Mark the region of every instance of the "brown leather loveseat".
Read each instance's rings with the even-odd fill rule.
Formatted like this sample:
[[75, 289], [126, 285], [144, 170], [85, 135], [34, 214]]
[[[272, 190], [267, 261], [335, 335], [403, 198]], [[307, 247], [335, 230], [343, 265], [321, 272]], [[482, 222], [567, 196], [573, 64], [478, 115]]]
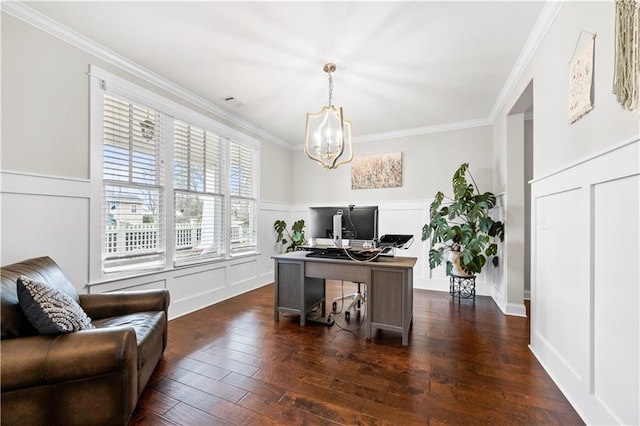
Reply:
[[[167, 343], [167, 321], [169, 294], [167, 290], [158, 290], [97, 294], [78, 294], [56, 263], [50, 257], [40, 257], [1, 267], [1, 339], [0, 352], [1, 416], [2, 424], [41, 425], [63, 424], [68, 425], [127, 425], [138, 399], [163, 353]], [[55, 335], [40, 335], [24, 315], [18, 300], [16, 282], [20, 276], [46, 283], [74, 299], [91, 319], [94, 329], [78, 331]]]

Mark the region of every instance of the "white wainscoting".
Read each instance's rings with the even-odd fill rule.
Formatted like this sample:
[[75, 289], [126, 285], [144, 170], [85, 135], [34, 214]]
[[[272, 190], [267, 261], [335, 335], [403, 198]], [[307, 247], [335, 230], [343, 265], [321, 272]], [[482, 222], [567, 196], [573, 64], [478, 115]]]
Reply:
[[620, 143], [611, 149], [532, 182], [532, 228], [531, 349], [553, 379], [587, 424], [640, 424], [640, 146], [640, 141], [636, 138]]
[[[429, 216], [429, 206], [433, 200], [418, 200], [416, 201], [362, 201], [356, 205], [363, 206], [375, 205], [379, 207], [379, 236], [386, 234], [414, 234], [414, 241], [407, 250], [397, 250], [396, 255], [414, 257], [418, 259], [414, 268], [414, 288], [449, 292], [449, 283], [444, 264], [432, 271], [429, 268], [428, 257], [429, 243], [421, 240], [423, 226], [427, 223]], [[292, 218], [295, 220], [300, 219], [309, 220], [309, 207], [338, 206], [349, 206], [349, 201], [307, 205], [294, 205]], [[484, 272], [476, 278], [476, 291], [478, 295], [492, 295], [492, 282], [488, 278], [491, 273], [488, 269], [493, 269], [494, 265], [488, 265]]]
[[[2, 266], [32, 257], [51, 256], [67, 273], [68, 278], [75, 283], [87, 283], [88, 249], [88, 212], [89, 200], [83, 197], [53, 196], [19, 193], [2, 193], [1, 231]], [[81, 264], [84, 268], [76, 268]]]
[[89, 233], [89, 215], [91, 200], [89, 181], [23, 174], [3, 171], [1, 175], [0, 199], [1, 205], [0, 225], [2, 229], [0, 252], [0, 264], [5, 265], [37, 256], [50, 256], [59, 264], [63, 271], [80, 293], [97, 293], [124, 290], [167, 288], [171, 293], [170, 318], [174, 318], [273, 282], [273, 263], [271, 256], [280, 250], [274, 239], [273, 223], [276, 219], [289, 217], [292, 209], [287, 205], [265, 202], [260, 203], [258, 215], [259, 227], [259, 254], [239, 257], [201, 265], [169, 269], [140, 276], [89, 284]]
[[[0, 192], [2, 198], [1, 221], [2, 231], [0, 261], [4, 265], [33, 257], [47, 255], [56, 260], [80, 293], [93, 293], [154, 288], [168, 288], [171, 292], [170, 318], [174, 318], [272, 282], [274, 277], [272, 255], [283, 251], [285, 247], [275, 241], [274, 220], [285, 219], [290, 224], [299, 219], [309, 220], [308, 206], [262, 201], [259, 206], [258, 228], [259, 254], [200, 265], [168, 269], [146, 275], [88, 284], [90, 252], [89, 235], [89, 215], [91, 200], [90, 184], [88, 180], [76, 180], [47, 176], [37, 176], [3, 171]], [[428, 266], [428, 242], [421, 241], [421, 229], [428, 219], [428, 207], [431, 200], [387, 202], [363, 202], [358, 205], [378, 205], [380, 210], [379, 234], [414, 234], [414, 241], [407, 250], [398, 250], [398, 255], [416, 257], [418, 261], [414, 270], [414, 288], [448, 291], [449, 283], [442, 266], [431, 272]], [[490, 272], [485, 272], [476, 278], [477, 295], [492, 295], [493, 289]], [[338, 203], [332, 205], [348, 205], [350, 202]]]

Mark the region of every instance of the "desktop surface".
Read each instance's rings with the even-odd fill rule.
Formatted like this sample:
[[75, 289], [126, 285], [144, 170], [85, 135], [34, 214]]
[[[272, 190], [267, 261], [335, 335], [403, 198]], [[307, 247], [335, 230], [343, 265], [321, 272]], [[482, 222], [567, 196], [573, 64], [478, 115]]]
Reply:
[[331, 262], [342, 263], [365, 264], [378, 264], [378, 266], [392, 267], [396, 268], [413, 267], [417, 261], [417, 257], [391, 256], [379, 256], [375, 262], [358, 261], [354, 261], [350, 259], [330, 257], [307, 257], [308, 250], [297, 250], [296, 251], [274, 255], [272, 258], [276, 260], [289, 260], [313, 262]]

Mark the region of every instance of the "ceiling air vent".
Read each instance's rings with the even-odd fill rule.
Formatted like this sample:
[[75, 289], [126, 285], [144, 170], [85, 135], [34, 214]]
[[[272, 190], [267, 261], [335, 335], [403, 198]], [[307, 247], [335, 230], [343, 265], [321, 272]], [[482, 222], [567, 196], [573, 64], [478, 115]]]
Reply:
[[245, 105], [233, 96], [228, 96], [220, 98], [225, 102], [223, 103], [228, 104], [226, 105], [237, 107], [237, 108], [242, 107]]

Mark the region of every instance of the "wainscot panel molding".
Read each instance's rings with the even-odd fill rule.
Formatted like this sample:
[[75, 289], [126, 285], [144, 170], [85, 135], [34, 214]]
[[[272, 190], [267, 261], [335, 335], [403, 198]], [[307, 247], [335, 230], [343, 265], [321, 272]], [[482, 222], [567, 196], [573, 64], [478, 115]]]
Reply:
[[230, 285], [234, 286], [243, 284], [254, 279], [258, 276], [258, 272], [257, 265], [258, 263], [256, 258], [251, 258], [244, 261], [232, 263], [230, 266]]
[[587, 424], [640, 424], [640, 271], [637, 264], [640, 254], [640, 140], [636, 137], [532, 182], [532, 207], [531, 350]]
[[80, 293], [98, 293], [115, 291], [166, 288], [171, 291], [170, 319], [180, 316], [273, 282], [273, 263], [271, 256], [279, 252], [280, 246], [275, 244], [275, 235], [272, 224], [278, 218], [287, 217], [292, 212], [289, 205], [261, 201], [258, 212], [259, 250], [257, 254], [236, 257], [225, 260], [152, 272], [143, 275], [93, 283], [89, 283], [89, 210], [92, 202], [102, 203], [92, 200], [89, 180], [37, 175], [2, 170], [0, 191], [2, 232], [0, 259], [2, 266], [36, 256], [50, 256], [56, 261]]
[[0, 192], [5, 193], [41, 195], [51, 195], [64, 197], [85, 198], [89, 198], [90, 194], [90, 187], [88, 179], [78, 179], [44, 175], [28, 174], [19, 172], [7, 171], [0, 172]]
[[258, 229], [258, 235], [261, 253], [260, 260], [260, 264], [261, 278], [262, 282], [274, 282], [274, 262], [271, 256], [284, 252], [285, 247], [280, 243], [276, 243], [276, 234], [272, 226], [276, 220], [285, 220], [289, 226], [296, 220], [293, 213], [291, 204], [268, 201], [262, 201], [260, 204], [260, 219]]
[[[432, 199], [420, 200], [396, 201], [359, 201], [356, 206], [378, 205], [379, 209], [379, 236], [386, 234], [412, 234], [414, 238], [413, 242], [407, 250], [397, 250], [395, 255], [414, 257], [418, 259], [414, 268], [414, 288], [449, 292], [449, 279], [446, 275], [446, 270], [444, 264], [433, 270], [429, 269], [428, 259], [429, 243], [421, 241], [422, 233], [422, 228], [429, 220], [429, 209]], [[334, 201], [325, 203], [308, 205], [293, 205], [292, 209], [293, 220], [302, 219], [308, 224], [310, 207], [337, 206], [349, 206], [350, 201]], [[481, 295], [492, 295], [493, 282], [489, 280], [487, 270], [476, 277], [476, 294]]]

